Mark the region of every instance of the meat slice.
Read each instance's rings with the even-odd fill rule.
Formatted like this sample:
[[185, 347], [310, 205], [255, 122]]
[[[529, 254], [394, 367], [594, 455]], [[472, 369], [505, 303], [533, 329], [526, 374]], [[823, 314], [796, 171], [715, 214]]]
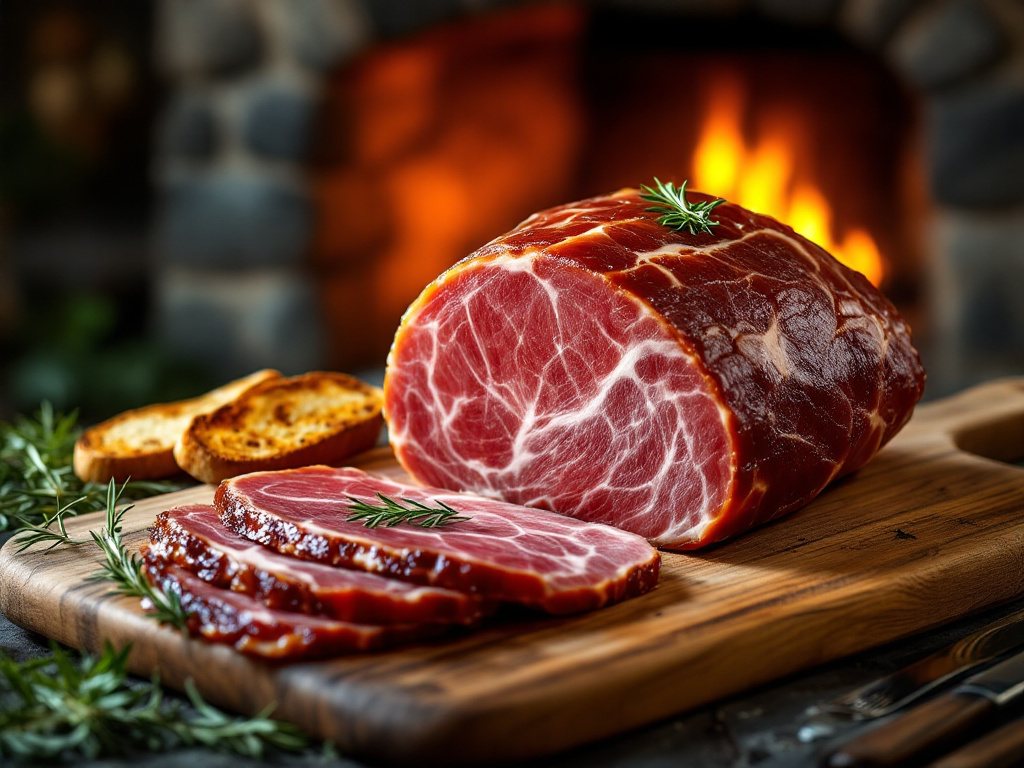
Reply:
[[[541, 510], [528, 509], [495, 500], [393, 482], [350, 468], [313, 467], [304, 469], [254, 473], [222, 481], [214, 498], [225, 525], [242, 536], [298, 558], [385, 574], [392, 577], [471, 593], [486, 598], [520, 603], [558, 614], [592, 609], [648, 591], [658, 581], [659, 555], [643, 538], [607, 526], [591, 524]], [[415, 500], [434, 507], [441, 501], [469, 519], [430, 529], [405, 522], [393, 527], [368, 528], [360, 522], [349, 522], [351, 498], [378, 505], [377, 493], [396, 500]]]
[[379, 649], [440, 634], [444, 625], [375, 625], [351, 623], [269, 608], [247, 596], [212, 586], [186, 570], [165, 561], [149, 551], [142, 562], [147, 580], [162, 589], [179, 595], [182, 606], [189, 614], [188, 625], [191, 632], [213, 642], [227, 644], [248, 655], [271, 659], [289, 660], [330, 657], [350, 652]]
[[362, 571], [343, 569], [286, 556], [237, 535], [223, 526], [215, 507], [197, 504], [175, 508], [158, 514], [147, 550], [152, 556], [187, 570], [211, 585], [251, 596], [271, 608], [315, 614], [348, 622], [376, 624], [409, 623], [474, 623], [491, 607], [478, 598], [461, 592], [418, 585]]
[[[430, 284], [408, 310], [394, 340], [385, 379], [385, 411], [391, 443], [402, 466], [420, 483], [484, 495], [620, 527], [669, 548], [694, 548], [724, 539], [807, 504], [832, 480], [859, 468], [906, 423], [923, 390], [924, 374], [908, 328], [891, 303], [862, 276], [777, 221], [727, 203], [713, 209], [713, 233], [692, 234], [661, 226], [634, 189], [542, 211], [465, 259]], [[710, 199], [692, 192], [691, 202]]]

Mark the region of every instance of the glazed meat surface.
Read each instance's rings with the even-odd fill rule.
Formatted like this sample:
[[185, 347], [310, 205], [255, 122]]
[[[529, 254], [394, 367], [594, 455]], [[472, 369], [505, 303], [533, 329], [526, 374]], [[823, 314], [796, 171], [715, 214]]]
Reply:
[[[713, 210], [714, 231], [695, 235], [661, 226], [634, 189], [539, 212], [459, 263], [424, 290], [405, 315], [392, 347], [385, 382], [385, 413], [394, 454], [415, 480], [432, 486], [467, 491], [623, 528], [668, 548], [693, 548], [722, 540], [805, 505], [831, 481], [861, 467], [906, 423], [923, 390], [925, 376], [906, 324], [890, 302], [864, 278], [780, 222], [727, 203]], [[709, 199], [691, 192], [693, 202]]]

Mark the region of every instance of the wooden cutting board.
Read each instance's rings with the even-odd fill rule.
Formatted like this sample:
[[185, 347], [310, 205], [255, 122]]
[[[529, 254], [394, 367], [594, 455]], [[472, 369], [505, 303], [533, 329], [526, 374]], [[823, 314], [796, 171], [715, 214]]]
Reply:
[[[697, 554], [664, 553], [661, 583], [653, 593], [601, 611], [570, 618], [516, 617], [454, 639], [318, 663], [270, 666], [244, 658], [228, 648], [189, 639], [144, 617], [136, 600], [110, 596], [106, 585], [85, 580], [98, 568], [99, 554], [92, 545], [17, 553], [10, 543], [0, 552], [0, 607], [14, 622], [72, 646], [97, 652], [105, 641], [132, 643], [131, 666], [143, 676], [157, 669], [163, 681], [179, 688], [191, 676], [204, 696], [226, 708], [252, 714], [274, 701], [279, 716], [336, 743], [343, 753], [408, 764], [510, 761], [551, 752], [634, 727], [821, 663], [925, 630], [1024, 594], [1024, 469], [1001, 462], [1024, 458], [1024, 379], [992, 383], [918, 409], [910, 425], [860, 473], [833, 486], [807, 508], [731, 542]], [[125, 517], [128, 544], [140, 546], [157, 512], [179, 503], [211, 501], [214, 489], [206, 485], [138, 503]], [[358, 465], [395, 477], [404, 477], [388, 451], [364, 455]], [[74, 536], [102, 526], [101, 516], [90, 514], [68, 525]]]

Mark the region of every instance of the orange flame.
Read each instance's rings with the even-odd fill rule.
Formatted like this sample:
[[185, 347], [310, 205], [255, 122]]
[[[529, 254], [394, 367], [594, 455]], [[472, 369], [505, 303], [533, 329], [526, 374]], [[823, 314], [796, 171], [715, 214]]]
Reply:
[[877, 287], [884, 276], [884, 262], [875, 242], [864, 228], [852, 228], [837, 238], [834, 234], [831, 207], [820, 189], [812, 181], [798, 174], [794, 157], [799, 147], [800, 125], [790, 116], [765, 130], [752, 148], [744, 138], [742, 127], [745, 105], [742, 83], [733, 74], [721, 73], [713, 85], [707, 111], [693, 157], [693, 189], [723, 197], [748, 209], [775, 217], [832, 254], [842, 263], [862, 273]]

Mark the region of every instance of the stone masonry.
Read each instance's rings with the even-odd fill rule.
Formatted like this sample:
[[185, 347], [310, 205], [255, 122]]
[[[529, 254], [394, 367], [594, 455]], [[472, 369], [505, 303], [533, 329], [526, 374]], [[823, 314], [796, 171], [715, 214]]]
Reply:
[[223, 379], [269, 365], [291, 374], [323, 366], [323, 333], [316, 287], [303, 264], [315, 221], [302, 166], [308, 153], [323, 73], [343, 63], [370, 40], [370, 18], [359, 0], [162, 0], [157, 19], [157, 63], [171, 86], [158, 134], [155, 176], [161, 199], [153, 238], [157, 268], [155, 312], [160, 339], [179, 354], [208, 367]]

